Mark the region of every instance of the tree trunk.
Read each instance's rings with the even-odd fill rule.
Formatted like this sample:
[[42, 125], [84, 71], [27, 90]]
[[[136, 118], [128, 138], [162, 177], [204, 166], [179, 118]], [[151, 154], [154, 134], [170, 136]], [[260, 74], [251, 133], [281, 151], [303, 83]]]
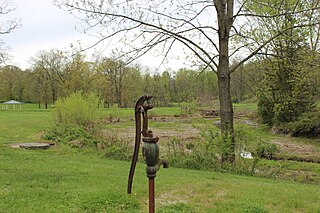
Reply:
[[233, 115], [233, 109], [231, 100], [230, 89], [230, 75], [224, 75], [219, 73], [218, 76], [219, 95], [220, 109], [221, 129], [223, 137], [223, 141], [225, 144], [221, 145], [225, 148], [222, 150], [226, 150], [222, 154], [222, 162], [234, 162], [235, 156], [235, 138], [234, 134]]
[[57, 89], [53, 88], [54, 85], [52, 85], [52, 104], [54, 105], [56, 100], [57, 100], [57, 97], [56, 90]]
[[233, 122], [233, 109], [232, 105], [231, 96], [229, 64], [229, 45], [230, 31], [233, 21], [233, 0], [224, 1], [220, 0], [216, 0], [215, 5], [217, 12], [218, 23], [219, 27], [218, 31], [219, 39], [219, 60], [217, 72], [218, 78], [219, 95], [220, 109], [221, 129], [223, 137], [224, 144], [221, 144], [223, 149], [222, 158], [222, 162], [228, 162], [233, 163], [235, 159], [235, 138]]

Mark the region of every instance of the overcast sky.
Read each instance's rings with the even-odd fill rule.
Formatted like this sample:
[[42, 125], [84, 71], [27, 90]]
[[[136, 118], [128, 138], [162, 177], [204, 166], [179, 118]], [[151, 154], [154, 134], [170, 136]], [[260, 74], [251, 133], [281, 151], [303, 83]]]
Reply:
[[[39, 50], [49, 50], [54, 48], [62, 50], [69, 50], [71, 43], [75, 44], [80, 40], [83, 46], [91, 44], [94, 42], [94, 38], [85, 35], [78, 32], [74, 27], [78, 24], [78, 20], [64, 11], [59, 9], [53, 5], [52, 0], [11, 0], [16, 7], [16, 10], [5, 16], [1, 16], [1, 22], [8, 18], [13, 17], [21, 19], [21, 27], [20, 27], [10, 34], [6, 35], [1, 35], [0, 39], [4, 41], [10, 48], [9, 54], [13, 57], [9, 64], [12, 64], [24, 69], [31, 67], [30, 58], [35, 56]], [[141, 59], [140, 63], [153, 69], [153, 68], [157, 67], [161, 60], [148, 55]], [[182, 68], [184, 63], [177, 61], [172, 61], [165, 66], [174, 69]], [[107, 52], [103, 55], [110, 56]]]

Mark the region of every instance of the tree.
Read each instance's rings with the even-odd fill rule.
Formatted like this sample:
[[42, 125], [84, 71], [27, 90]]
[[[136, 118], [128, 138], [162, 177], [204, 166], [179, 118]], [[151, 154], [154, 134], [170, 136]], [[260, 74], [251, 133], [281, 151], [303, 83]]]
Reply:
[[[129, 66], [122, 61], [117, 59], [104, 57], [97, 61], [97, 67], [98, 73], [106, 79], [104, 88], [100, 86], [100, 89], [104, 90], [107, 96], [105, 100], [109, 104], [117, 103], [118, 107], [127, 107], [128, 105], [133, 106], [136, 100], [142, 92], [142, 82], [141, 84], [142, 79], [139, 68], [138, 66]], [[104, 83], [103, 82], [100, 78], [100, 83]]]
[[[241, 28], [242, 19], [236, 22], [237, 17], [255, 17], [260, 15], [253, 14], [248, 10], [244, 10], [249, 1], [220, 0], [206, 1], [187, 0], [183, 1], [162, 0], [148, 1], [141, 2], [140, 0], [124, 1], [117, 0], [111, 1], [76, 1], [74, 0], [62, 1], [57, 0], [56, 4], [79, 16], [85, 25], [84, 32], [90, 32], [96, 30], [95, 35], [100, 38], [95, 45], [105, 41], [110, 38], [118, 39], [125, 44], [121, 50], [122, 56], [126, 56], [129, 62], [135, 59], [161, 45], [163, 57], [166, 58], [170, 51], [175, 51], [176, 47], [176, 43], [180, 43], [194, 55], [197, 62], [201, 62], [205, 68], [213, 71], [217, 74], [218, 82], [220, 107], [221, 129], [224, 134], [231, 136], [231, 142], [230, 146], [231, 153], [227, 153], [222, 157], [223, 161], [234, 161], [234, 154], [235, 148], [233, 118], [233, 110], [230, 92], [230, 75], [234, 71], [242, 64], [254, 56], [266, 45], [283, 32], [276, 32], [260, 42], [258, 46], [250, 52], [235, 66], [230, 68], [229, 63], [230, 57], [242, 48], [230, 45], [231, 37], [245, 36], [239, 34]], [[297, 13], [294, 7], [290, 13]], [[281, 16], [284, 14], [278, 13], [277, 16]], [[218, 23], [216, 27], [214, 23]]]
[[35, 80], [34, 88], [35, 92], [37, 95], [37, 100], [39, 104], [39, 109], [40, 107], [40, 103], [43, 102], [45, 106], [45, 109], [47, 109], [50, 98], [50, 89], [51, 83], [50, 77], [47, 72], [44, 72], [41, 68], [36, 66], [33, 70], [32, 73], [33, 76]]
[[123, 107], [123, 96], [122, 98], [124, 91], [124, 78], [126, 74], [126, 66], [124, 62], [115, 60], [110, 58], [103, 58], [101, 63], [100, 64], [99, 68], [101, 72], [105, 77], [111, 84], [111, 86], [110, 90], [114, 92], [115, 96], [116, 102], [118, 105], [118, 107]]
[[[300, 114], [311, 108], [314, 102], [314, 89], [311, 85], [312, 80], [307, 66], [312, 62], [313, 51], [315, 44], [312, 39], [306, 39], [314, 34], [309, 31], [313, 26], [309, 19], [305, 18], [305, 13], [292, 13], [293, 7], [297, 11], [308, 11], [308, 6], [305, 2], [293, 1], [279, 1], [273, 0], [273, 5], [261, 5], [253, 0], [249, 6], [253, 10], [260, 10], [264, 11], [264, 15], [271, 17], [267, 19], [260, 17], [256, 17], [257, 25], [256, 30], [257, 38], [267, 36], [276, 32], [283, 32], [263, 48], [263, 54], [260, 55], [261, 60], [260, 64], [264, 66], [265, 74], [265, 80], [259, 91], [259, 110], [264, 122], [270, 125], [292, 121], [297, 118]], [[303, 24], [304, 18], [306, 21], [306, 28], [298, 28], [296, 23]], [[285, 15], [280, 16], [274, 15], [280, 12]], [[311, 41], [309, 46], [307, 41]], [[255, 7], [259, 4], [259, 8]]]
[[83, 92], [84, 94], [88, 94], [93, 91], [93, 87], [94, 87], [93, 83], [95, 75], [95, 67], [94, 67], [92, 62], [88, 62], [84, 60], [84, 56], [80, 54], [76, 54], [72, 57], [71, 61], [66, 63], [64, 70], [63, 92], [65, 97], [66, 96], [72, 94], [76, 92]]
[[[19, 19], [15, 19], [5, 20], [2, 19], [0, 23], [0, 35], [9, 34], [18, 27], [20, 26], [20, 21]], [[8, 14], [15, 10], [15, 8], [11, 3], [10, 1], [6, 0], [2, 0], [0, 3], [0, 16], [3, 17], [3, 16]], [[7, 49], [6, 45], [5, 44], [1, 39], [0, 41], [0, 64], [4, 63], [8, 58]]]
[[[31, 58], [33, 62], [34, 69], [38, 73], [37, 78], [38, 78], [39, 87], [41, 87], [43, 92], [47, 95], [50, 88], [51, 99], [51, 103], [54, 104], [58, 97], [59, 93], [65, 82], [66, 78], [65, 68], [66, 64], [67, 57], [66, 57], [64, 52], [59, 50], [53, 49], [49, 51], [39, 51], [35, 57]], [[47, 107], [48, 101], [45, 97], [45, 106]], [[44, 72], [40, 74], [39, 72]], [[39, 78], [43, 78], [42, 80]]]
[[5, 99], [8, 100], [16, 99], [18, 100], [22, 96], [21, 94], [24, 88], [24, 86], [21, 81], [22, 80], [21, 75], [21, 69], [15, 66], [9, 65], [7, 65], [1, 69], [0, 78], [2, 81], [3, 87], [3, 91], [5, 95]]

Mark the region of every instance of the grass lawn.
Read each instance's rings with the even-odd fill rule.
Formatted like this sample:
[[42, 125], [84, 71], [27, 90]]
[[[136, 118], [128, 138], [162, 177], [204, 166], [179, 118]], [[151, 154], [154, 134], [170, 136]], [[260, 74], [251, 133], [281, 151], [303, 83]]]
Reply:
[[35, 140], [39, 140], [39, 133], [47, 127], [52, 126], [52, 115], [49, 110], [9, 110], [7, 111], [0, 111], [0, 145], [23, 141], [24, 142], [31, 142]]
[[[95, 212], [147, 212], [147, 179], [144, 173], [144, 165], [138, 164], [132, 195], [126, 195], [126, 189], [127, 177], [130, 163], [105, 159], [93, 154], [69, 150], [67, 148], [60, 147], [42, 151], [26, 150], [19, 150], [8, 148], [2, 148], [0, 157], [1, 161], [0, 170], [0, 207], [1, 211], [24, 212], [80, 212], [84, 211]], [[218, 173], [170, 168], [166, 170], [159, 171], [156, 181], [156, 200], [158, 212], [300, 212], [316, 212], [320, 210], [320, 186], [314, 185], [302, 184], [291, 182]]]
[[[147, 178], [145, 174], [145, 167], [142, 163], [137, 165], [132, 195], [126, 195], [127, 179], [130, 166], [130, 162], [106, 159], [102, 153], [87, 149], [79, 150], [66, 147], [61, 145], [45, 150], [33, 150], [13, 149], [7, 146], [11, 142], [27, 142], [39, 140], [39, 133], [46, 127], [52, 125], [52, 117], [48, 111], [34, 111], [23, 110], [18, 112], [6, 111], [0, 111], [0, 162], [0, 212], [147, 212]], [[243, 176], [205, 171], [200, 171], [172, 168], [159, 170], [156, 180], [156, 212], [320, 212], [320, 186], [315, 184], [304, 184], [295, 182]]]

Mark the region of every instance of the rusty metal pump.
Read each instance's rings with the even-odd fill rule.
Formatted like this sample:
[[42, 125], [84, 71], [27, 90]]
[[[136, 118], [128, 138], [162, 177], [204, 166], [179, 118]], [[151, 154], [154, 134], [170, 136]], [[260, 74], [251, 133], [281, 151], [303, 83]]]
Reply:
[[[135, 144], [133, 157], [129, 174], [128, 183], [127, 193], [131, 194], [134, 173], [138, 157], [141, 139], [141, 133], [143, 137], [142, 141], [144, 142], [142, 150], [143, 157], [147, 167], [146, 168], [147, 177], [149, 178], [149, 212], [152, 213], [155, 211], [154, 185], [154, 179], [161, 165], [165, 168], [168, 168], [168, 162], [164, 160], [159, 160], [159, 147], [157, 143], [159, 139], [158, 137], [154, 137], [152, 131], [148, 130], [148, 118], [147, 111], [153, 108], [153, 106], [147, 102], [153, 97], [148, 95], [144, 95], [136, 102], [135, 109], [135, 124], [136, 128], [135, 139]], [[143, 125], [141, 130], [141, 113], [143, 120]], [[143, 102], [147, 101], [146, 104]]]

